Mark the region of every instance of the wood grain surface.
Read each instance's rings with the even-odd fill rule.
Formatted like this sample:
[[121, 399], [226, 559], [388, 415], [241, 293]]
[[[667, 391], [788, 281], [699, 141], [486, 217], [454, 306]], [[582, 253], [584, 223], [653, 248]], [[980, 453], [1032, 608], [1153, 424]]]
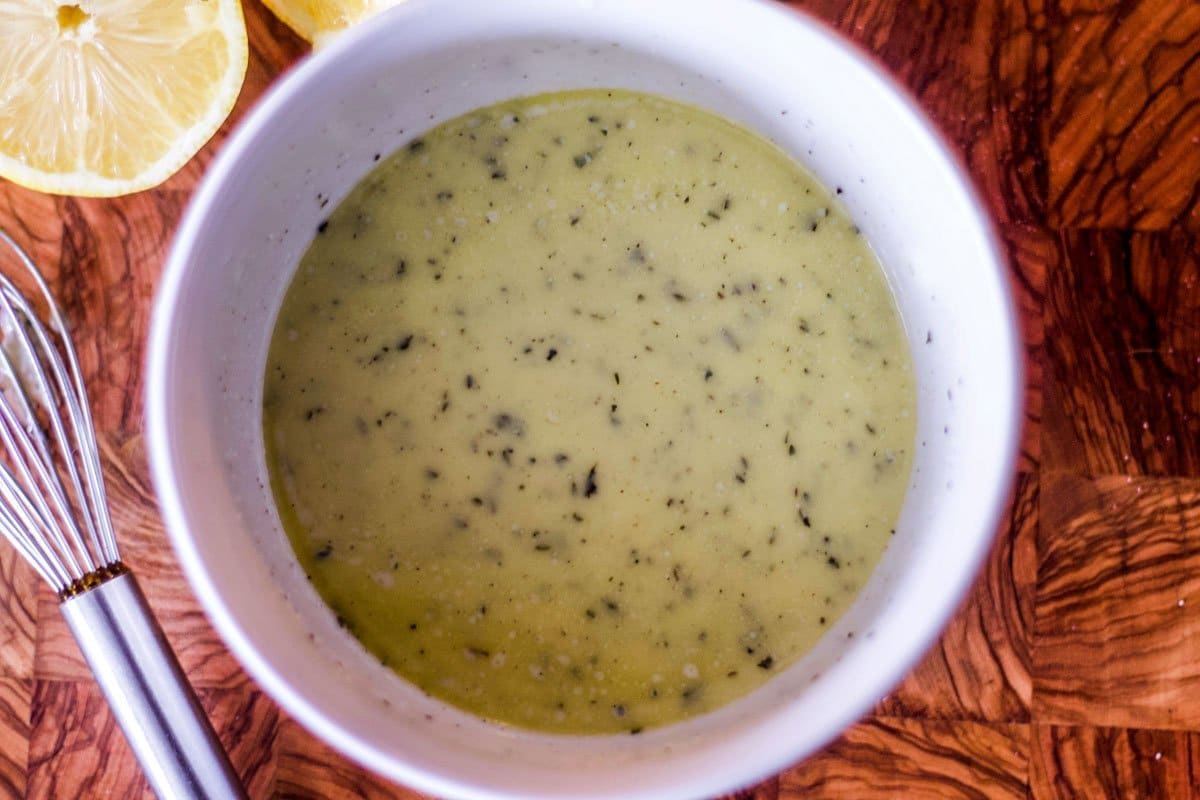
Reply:
[[[1200, 4], [1185, 0], [809, 0], [797, 3], [856, 41], [913, 92], [962, 157], [997, 221], [1016, 289], [1028, 354], [1026, 421], [1016, 489], [988, 562], [968, 599], [924, 661], [866, 717], [820, 753], [738, 798], [1200, 798]], [[230, 129], [272, 81], [308, 49], [254, 0], [245, 0], [252, 50], [247, 82], [232, 119], [196, 159], [160, 189], [112, 201], [41, 196], [0, 181], [0, 221], [46, 270], [73, 323], [96, 414], [113, 512], [124, 547], [253, 798], [416, 798], [345, 760], [282, 713], [246, 676], [215, 635], [186, 586], [167, 546], [150, 486], [142, 437], [142, 365], [151, 301], [169, 242], [188, 197]], [[55, 601], [11, 550], [0, 543], [0, 798], [151, 797], [59, 614]]]

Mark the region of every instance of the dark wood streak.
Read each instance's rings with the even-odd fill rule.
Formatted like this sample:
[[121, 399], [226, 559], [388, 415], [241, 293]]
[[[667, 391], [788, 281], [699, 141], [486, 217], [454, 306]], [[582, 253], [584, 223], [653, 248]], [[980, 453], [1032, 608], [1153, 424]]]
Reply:
[[778, 800], [781, 796], [780, 780], [777, 776], [760, 783], [753, 787], [722, 796], [722, 800]]
[[878, 717], [861, 722], [818, 755], [781, 775], [781, 797], [813, 799], [826, 798], [897, 798], [901, 797], [998, 799], [1026, 797], [1029, 730], [1026, 725], [918, 720]]
[[1037, 471], [1041, 462], [1042, 419], [1044, 411], [1044, 402], [1042, 389], [1045, 358], [1045, 329], [1043, 315], [1048, 275], [1056, 269], [1059, 261], [1057, 237], [1050, 230], [1034, 225], [1002, 225], [999, 230], [1003, 245], [1007, 248], [1012, 280], [1025, 350], [1025, 414], [1019, 468], [1023, 471]]
[[1188, 0], [1136, 0], [1120, 4], [1120, 9], [1087, 9], [1065, 2], [1052, 23], [1053, 87], [1050, 112], [1045, 121], [1050, 166], [1049, 198], [1054, 222], [1062, 226], [1165, 230], [1177, 226], [1200, 233], [1200, 146], [1196, 145], [1200, 124], [1200, 6]]
[[278, 755], [282, 713], [266, 696], [256, 689], [243, 686], [236, 689], [204, 689], [199, 692], [201, 702], [229, 755], [230, 759], [250, 798], [270, 797], [272, 792]]
[[1132, 474], [1200, 476], [1200, 292], [1200, 242], [1186, 235], [1082, 231], [1070, 231], [1061, 236], [1062, 261], [1050, 276], [1045, 308], [1046, 342], [1046, 469], [1087, 475]]
[[28, 743], [30, 735], [30, 721], [32, 680], [0, 675], [0, 798], [21, 798], [25, 796], [26, 784]]
[[424, 796], [411, 790], [394, 786], [388, 782], [357, 767], [314, 738], [292, 720], [285, 720], [282, 727], [282, 747], [278, 763], [275, 791], [277, 797], [293, 800], [325, 800], [332, 797], [351, 797], [369, 800], [392, 798], [399, 800], [418, 800]]
[[1112, 477], [1090, 480], [1074, 477], [1044, 479], [1037, 588], [1034, 715], [1039, 722], [1127, 727], [1200, 728], [1200, 707], [1194, 701], [1200, 690], [1200, 566], [1200, 488], [1194, 481]]
[[91, 682], [37, 681], [34, 686], [29, 744], [27, 797], [46, 798], [118, 798], [122, 800], [153, 799], [153, 795], [97, 687]]
[[179, 192], [161, 191], [105, 201], [65, 198], [59, 202], [63, 223], [60, 257], [52, 281], [57, 297], [71, 321], [84, 375], [87, 380], [95, 418], [102, 429], [131, 436], [141, 429], [143, 388], [141, 370], [158, 265], [165, 256], [167, 244], [187, 197]]
[[1175, 731], [1135, 730], [1083, 727], [1037, 726], [1034, 731], [1034, 758], [1030, 766], [1031, 795], [1039, 800], [1111, 797], [1185, 799], [1196, 797], [1200, 784], [1195, 754], [1200, 750], [1200, 735]]

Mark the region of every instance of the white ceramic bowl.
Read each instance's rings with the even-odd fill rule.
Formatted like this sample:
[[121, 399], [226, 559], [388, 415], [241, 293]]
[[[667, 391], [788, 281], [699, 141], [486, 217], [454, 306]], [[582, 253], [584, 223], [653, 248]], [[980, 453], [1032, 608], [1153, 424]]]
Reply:
[[[477, 797], [699, 797], [733, 789], [778, 771], [823, 745], [886, 693], [930, 644], [961, 599], [989, 546], [1013, 468], [1019, 424], [1020, 360], [1015, 318], [1002, 258], [986, 215], [951, 153], [902, 90], [821, 25], [781, 7], [748, 0], [410, 0], [302, 62], [259, 103], [217, 157], [180, 226], [157, 299], [150, 342], [147, 416], [153, 473], [167, 525], [187, 577], [221, 635], [252, 676], [294, 717], [341, 752], [384, 775], [432, 794]], [[862, 596], [810, 654], [753, 694], [712, 714], [638, 736], [559, 738], [491, 725], [428, 697], [383, 668], [341, 629], [303, 576], [279, 524], [267, 481], [260, 420], [262, 376], [272, 323], [295, 265], [324, 215], [320, 196], [337, 201], [385, 154], [445, 119], [512, 96], [591, 86], [641, 89], [707, 107], [772, 139], [834, 187], [881, 257], [906, 325], [920, 390], [913, 478], [895, 537]]]

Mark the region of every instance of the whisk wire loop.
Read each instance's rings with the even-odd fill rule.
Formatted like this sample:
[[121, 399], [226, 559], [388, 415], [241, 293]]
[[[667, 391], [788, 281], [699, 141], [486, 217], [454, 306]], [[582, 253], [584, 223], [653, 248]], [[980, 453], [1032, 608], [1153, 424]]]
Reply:
[[[38, 544], [34, 535], [27, 532], [38, 528], [27, 514], [19, 514], [9, 502], [0, 502], [0, 529], [23, 557], [30, 563], [43, 579], [53, 587], [68, 584], [71, 580], [67, 571], [59, 561], [48, 556]], [[14, 480], [5, 466], [0, 472], [0, 483], [5, 484], [4, 492], [8, 491], [7, 485]]]
[[1, 229], [0, 238], [13, 250], [46, 305], [49, 329], [8, 276], [0, 274], [0, 385], [0, 438], [12, 462], [0, 474], [0, 502], [8, 513], [0, 514], [0, 527], [59, 593], [74, 582], [120, 560], [108, 512], [99, 458], [81, 372], [61, 312], [31, 258]]
[[[81, 566], [69, 544], [69, 540], [78, 541], [79, 532], [65, 496], [65, 490], [55, 471], [47, 443], [24, 392], [14, 387], [21, 378], [8, 356], [0, 346], [0, 376], [7, 391], [0, 390], [0, 438], [15, 467], [15, 474], [5, 464], [4, 499], [23, 507], [32, 506], [37, 516], [37, 527], [61, 552], [61, 558], [72, 573], [80, 572]], [[96, 568], [84, 552], [84, 570], [89, 571]], [[0, 293], [0, 308], [4, 308], [3, 297]], [[62, 531], [70, 531], [70, 540]]]

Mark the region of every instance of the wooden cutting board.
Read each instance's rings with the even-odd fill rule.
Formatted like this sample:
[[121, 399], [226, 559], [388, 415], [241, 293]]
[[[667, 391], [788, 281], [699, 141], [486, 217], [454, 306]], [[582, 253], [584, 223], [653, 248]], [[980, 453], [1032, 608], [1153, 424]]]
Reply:
[[[1200, 798], [1200, 5], [1182, 0], [813, 0], [799, 3], [858, 42], [914, 93], [958, 150], [991, 207], [1007, 250], [1029, 352], [1026, 427], [1015, 493], [986, 568], [966, 603], [920, 666], [867, 717], [821, 753], [739, 797], [840, 798], [982, 797], [993, 798]], [[232, 120], [199, 157], [161, 189], [116, 200], [55, 199], [0, 182], [0, 221], [47, 271], [74, 324], [98, 422], [115, 521], [126, 553], [254, 798], [414, 797], [354, 766], [302, 730], [248, 679], [210, 628], [184, 582], [163, 534], [147, 472], [142, 428], [143, 356], [151, 301], [173, 230], [193, 188], [232, 125], [306, 48], [254, 0], [246, 0], [252, 50], [247, 84]], [[150, 793], [57, 612], [55, 601], [8, 547], [0, 545], [0, 798], [150, 797]]]

